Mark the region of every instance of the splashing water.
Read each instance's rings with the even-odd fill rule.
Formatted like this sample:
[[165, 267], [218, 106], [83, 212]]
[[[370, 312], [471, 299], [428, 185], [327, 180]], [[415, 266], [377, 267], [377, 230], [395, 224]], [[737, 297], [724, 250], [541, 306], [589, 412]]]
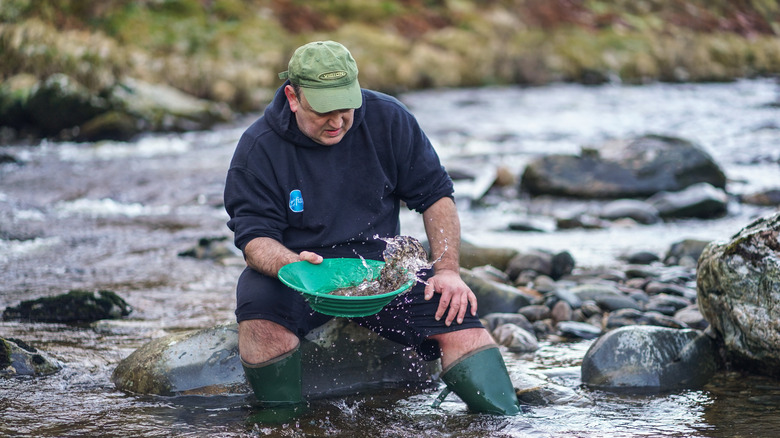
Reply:
[[420, 242], [416, 238], [408, 236], [400, 236], [388, 238], [373, 237], [385, 241], [387, 245], [383, 253], [385, 264], [376, 280], [365, 280], [360, 285], [335, 290], [330, 294], [344, 296], [370, 296], [395, 291], [411, 280], [424, 282], [419, 276], [420, 270], [432, 268], [432, 264], [427, 261], [427, 253]]

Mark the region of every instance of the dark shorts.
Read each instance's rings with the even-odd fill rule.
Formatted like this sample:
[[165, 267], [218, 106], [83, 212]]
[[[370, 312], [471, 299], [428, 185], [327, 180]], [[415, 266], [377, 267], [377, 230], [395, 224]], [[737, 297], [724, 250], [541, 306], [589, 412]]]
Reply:
[[[429, 302], [424, 299], [425, 284], [418, 282], [411, 290], [398, 296], [378, 313], [367, 317], [351, 318], [357, 324], [367, 328], [386, 338], [406, 346], [413, 347], [424, 360], [434, 360], [441, 357], [437, 342], [426, 338], [435, 335], [465, 329], [483, 327], [478, 317], [472, 316], [468, 310], [462, 324], [453, 323], [448, 328], [444, 323], [444, 316], [439, 322], [434, 319], [441, 295], [436, 293]], [[327, 322], [334, 317], [319, 313], [311, 309], [302, 294], [286, 286], [276, 279], [259, 273], [247, 267], [240, 276], [237, 287], [237, 300], [236, 313], [237, 321], [256, 319], [268, 320], [281, 325], [302, 338], [311, 330]], [[430, 276], [430, 271], [425, 271], [423, 278]]]

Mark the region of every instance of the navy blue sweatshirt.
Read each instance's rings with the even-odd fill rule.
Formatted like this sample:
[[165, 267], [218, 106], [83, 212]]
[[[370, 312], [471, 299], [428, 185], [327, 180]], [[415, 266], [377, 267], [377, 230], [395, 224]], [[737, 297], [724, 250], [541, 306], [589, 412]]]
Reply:
[[428, 139], [411, 113], [394, 97], [363, 89], [363, 105], [355, 111], [353, 126], [337, 145], [325, 146], [314, 142], [299, 130], [281, 86], [262, 116], [247, 129], [239, 141], [228, 172], [224, 197], [226, 209], [230, 217], [227, 225], [235, 234], [235, 245], [243, 250], [247, 243], [257, 237], [273, 238], [295, 252], [309, 250], [326, 257], [358, 257], [380, 259], [386, 243], [373, 237], [395, 236], [400, 232], [399, 213], [401, 200], [411, 209], [422, 212], [442, 197], [453, 196], [453, 185]]

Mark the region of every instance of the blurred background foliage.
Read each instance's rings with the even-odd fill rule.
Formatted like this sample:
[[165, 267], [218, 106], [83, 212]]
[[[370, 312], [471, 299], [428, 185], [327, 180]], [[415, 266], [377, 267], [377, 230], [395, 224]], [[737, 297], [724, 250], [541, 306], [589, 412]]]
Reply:
[[592, 84], [614, 81], [639, 84], [654, 81], [726, 81], [741, 77], [776, 75], [780, 72], [780, 4], [775, 0], [472, 0], [245, 0], [0, 0], [0, 75], [3, 81], [41, 80], [55, 73], [64, 73], [94, 92], [109, 88], [125, 77], [167, 84], [199, 97], [229, 104], [240, 111], [256, 109], [280, 83], [275, 74], [286, 69], [286, 61], [297, 46], [311, 40], [332, 39], [345, 43], [359, 62], [361, 85], [392, 93], [428, 87], [454, 87], [505, 84], [542, 84], [553, 81], [569, 81]]

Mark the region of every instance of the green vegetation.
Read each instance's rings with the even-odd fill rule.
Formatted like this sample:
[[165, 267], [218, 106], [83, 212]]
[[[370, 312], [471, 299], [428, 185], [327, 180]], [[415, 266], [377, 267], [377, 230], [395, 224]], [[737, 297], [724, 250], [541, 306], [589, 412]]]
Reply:
[[276, 73], [285, 69], [288, 57], [297, 45], [316, 39], [337, 39], [350, 48], [360, 64], [362, 86], [393, 92], [426, 87], [451, 87], [496, 84], [538, 84], [554, 81], [597, 83], [616, 78], [629, 83], [656, 81], [725, 81], [740, 77], [780, 73], [780, 4], [774, 0], [472, 0], [244, 0], [104, 0], [96, 3], [79, 0], [4, 0], [0, 5], [0, 76], [5, 84], [22, 73], [40, 79], [62, 72], [97, 94], [127, 77], [167, 84], [198, 97], [225, 103], [241, 111], [256, 109], [279, 84]]

